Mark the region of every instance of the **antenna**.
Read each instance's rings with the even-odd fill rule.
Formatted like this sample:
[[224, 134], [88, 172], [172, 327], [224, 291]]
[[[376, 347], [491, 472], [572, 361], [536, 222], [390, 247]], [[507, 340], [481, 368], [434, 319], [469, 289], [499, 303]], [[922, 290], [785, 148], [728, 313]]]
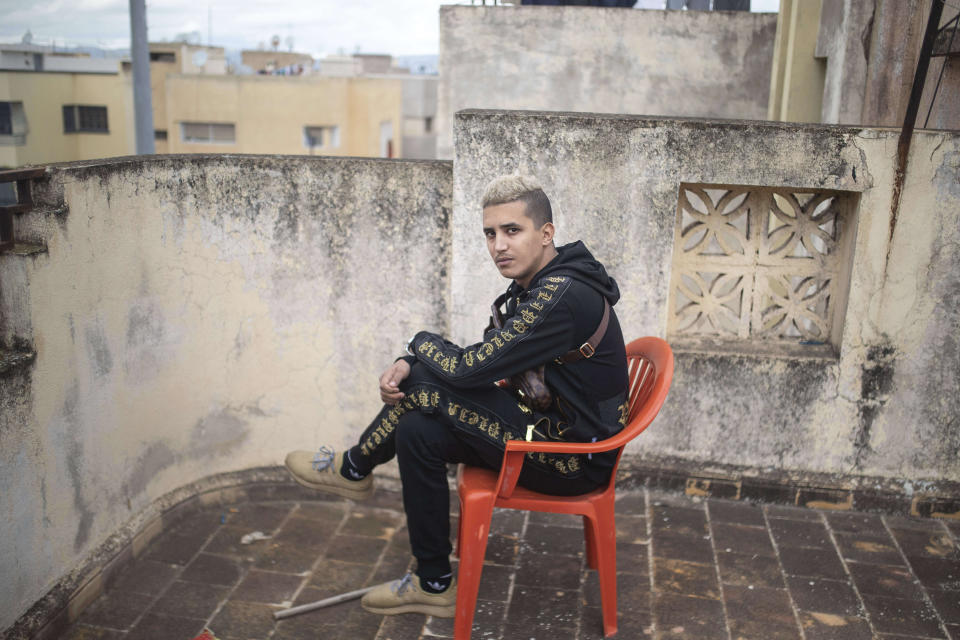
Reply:
[[212, 5], [208, 2], [208, 46], [212, 46]]

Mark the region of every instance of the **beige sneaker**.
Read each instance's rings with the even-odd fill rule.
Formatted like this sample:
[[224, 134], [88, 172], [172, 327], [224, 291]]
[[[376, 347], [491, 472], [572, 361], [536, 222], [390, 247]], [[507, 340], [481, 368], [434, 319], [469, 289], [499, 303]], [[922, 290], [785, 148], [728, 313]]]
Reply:
[[364, 609], [372, 613], [383, 615], [390, 615], [406, 613], [417, 613], [442, 618], [454, 618], [457, 593], [455, 579], [444, 592], [437, 594], [427, 593], [421, 589], [418, 576], [412, 573], [408, 573], [401, 579], [381, 584], [363, 596], [361, 603]]
[[285, 465], [295, 480], [304, 486], [355, 500], [363, 500], [371, 496], [374, 490], [372, 473], [359, 480], [350, 480], [340, 475], [343, 454], [323, 445], [316, 453], [308, 451], [293, 451], [286, 456]]

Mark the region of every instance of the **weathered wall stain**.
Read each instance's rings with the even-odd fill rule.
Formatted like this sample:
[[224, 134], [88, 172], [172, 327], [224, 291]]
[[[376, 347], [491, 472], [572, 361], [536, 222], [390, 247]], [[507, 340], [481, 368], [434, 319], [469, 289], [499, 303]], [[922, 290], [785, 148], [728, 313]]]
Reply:
[[860, 396], [857, 403], [859, 422], [854, 441], [855, 452], [854, 467], [861, 470], [865, 459], [872, 451], [870, 447], [871, 431], [874, 421], [888, 400], [893, 387], [896, 356], [896, 349], [890, 344], [873, 345], [868, 348], [866, 357], [861, 369], [861, 381]]
[[[824, 443], [818, 443], [798, 430], [798, 424], [804, 422], [825, 393], [835, 385], [838, 374], [836, 364], [820, 360], [775, 360], [759, 357], [741, 357], [719, 354], [677, 353], [674, 384], [660, 417], [662, 428], [646, 432], [644, 446], [670, 454], [682, 454], [706, 460], [723, 460], [741, 456], [748, 457], [757, 467], [803, 468], [815, 451], [824, 449]], [[704, 429], [703, 415], [709, 416], [710, 424]]]
[[88, 542], [95, 514], [85, 496], [88, 480], [86, 475], [82, 427], [82, 421], [78, 413], [80, 400], [78, 387], [75, 383], [67, 391], [63, 404], [62, 417], [67, 428], [63, 436], [63, 458], [73, 494], [73, 504], [79, 517], [73, 541], [73, 552], [80, 552]]
[[127, 325], [126, 338], [128, 348], [146, 345], [159, 345], [163, 340], [165, 332], [164, 319], [161, 310], [148, 303], [134, 305], [129, 312]]
[[164, 309], [149, 297], [149, 292], [146, 298], [135, 300], [131, 306], [126, 318], [126, 335], [123, 364], [126, 380], [134, 384], [146, 384], [153, 380], [167, 363], [175, 357], [177, 342], [181, 338], [177, 335], [170, 335]]
[[108, 340], [103, 327], [98, 319], [92, 326], [88, 326], [85, 330], [85, 336], [86, 346], [91, 366], [96, 377], [103, 377], [108, 375], [111, 371], [113, 367], [113, 357], [110, 350]]
[[192, 430], [190, 436], [190, 443], [187, 450], [188, 455], [196, 457], [209, 456], [224, 456], [228, 455], [240, 446], [250, 436], [250, 428], [248, 422], [235, 411], [229, 407], [211, 413], [199, 420]]
[[122, 484], [122, 492], [128, 500], [138, 496], [143, 493], [152, 479], [159, 473], [175, 464], [177, 456], [166, 443], [161, 441], [152, 443], [146, 447], [142, 454], [137, 457], [128, 476]]

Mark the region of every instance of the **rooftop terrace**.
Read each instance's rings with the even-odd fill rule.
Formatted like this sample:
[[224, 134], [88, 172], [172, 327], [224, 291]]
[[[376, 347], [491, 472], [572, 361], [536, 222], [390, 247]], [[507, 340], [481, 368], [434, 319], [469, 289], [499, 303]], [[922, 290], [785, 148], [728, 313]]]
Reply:
[[[915, 630], [943, 638], [956, 620], [956, 529], [945, 523], [960, 516], [960, 142], [956, 132], [916, 132], [898, 210], [892, 206], [895, 130], [569, 113], [470, 110], [457, 114], [454, 162], [234, 155], [131, 157], [44, 167], [31, 181], [32, 204], [16, 205], [13, 250], [0, 253], [0, 571], [0, 626], [22, 637], [107, 610], [86, 608], [160, 532], [179, 524], [194, 505], [234, 505], [240, 515], [252, 503], [292, 500], [270, 529], [300, 521], [305, 497], [240, 491], [285, 481], [274, 469], [288, 450], [353, 443], [379, 406], [374, 380], [413, 332], [426, 328], [472, 344], [503, 284], [483, 247], [477, 206], [484, 184], [499, 173], [536, 173], [551, 197], [560, 243], [582, 239], [618, 281], [623, 297], [615, 309], [626, 337], [665, 336], [677, 353], [673, 387], [655, 424], [624, 450], [623, 485], [699, 495], [703, 531], [676, 532], [679, 514], [661, 534], [657, 509], [642, 492], [620, 510], [623, 524], [643, 518], [651, 537], [630, 535], [638, 555], [653, 550], [643, 591], [627, 571], [621, 586], [621, 611], [642, 629], [686, 629], [696, 617], [662, 618], [698, 593], [696, 615], [718, 615], [698, 633], [755, 633], [741, 620], [763, 611], [764, 630], [848, 638], [856, 628], [903, 634], [895, 620], [911, 620]], [[774, 569], [773, 587], [731, 579], [723, 533], [720, 497], [744, 502], [730, 513], [763, 513], [762, 529], [738, 528], [734, 542], [767, 541], [731, 556]], [[849, 516], [808, 510], [819, 521], [783, 530], [781, 507], [753, 507], [757, 502], [887, 514], [864, 516], [875, 538], [850, 548]], [[795, 576], [826, 566], [831, 602], [851, 604], [839, 613], [803, 604]], [[222, 584], [208, 611], [189, 619], [229, 636], [219, 602], [245, 592]], [[272, 540], [243, 549], [231, 586], [260, 571]], [[297, 590], [336, 535], [329, 523], [295, 572]], [[162, 574], [172, 581], [200, 548], [214, 556], [211, 538], [186, 535], [196, 548]], [[865, 577], [850, 569], [872, 556], [880, 567], [903, 567], [899, 577]], [[831, 534], [793, 550], [791, 532], [829, 525]], [[507, 624], [536, 624], [521, 601], [506, 607]], [[232, 527], [228, 510], [211, 512], [197, 532]], [[720, 573], [712, 593], [696, 592], [702, 572], [716, 564]], [[898, 534], [907, 516], [927, 516], [920, 534]], [[837, 632], [838, 618], [809, 618], [795, 610], [856, 617]], [[926, 554], [930, 531], [942, 536], [942, 557]], [[161, 601], [142, 595], [130, 624]], [[388, 518], [399, 524], [399, 503], [393, 500]], [[937, 607], [940, 614], [913, 615], [917, 607]], [[740, 606], [764, 593], [774, 600]], [[341, 504], [343, 524], [355, 513]], [[670, 547], [673, 534], [690, 543]]]
[[[960, 522], [694, 498], [640, 488], [622, 492], [618, 500], [619, 638], [802, 640], [851, 640], [960, 639]], [[399, 493], [381, 489], [368, 503], [319, 499], [287, 484], [273, 488], [273, 498], [199, 508], [168, 528], [134, 562], [111, 577], [105, 591], [64, 635], [67, 639], [112, 638], [187, 640], [208, 626], [220, 640], [336, 638], [412, 640], [453, 637], [452, 621], [415, 615], [384, 617], [366, 613], [357, 600], [275, 622], [273, 612], [402, 576], [411, 561]], [[499, 510], [495, 513], [474, 626], [473, 638], [584, 640], [603, 638], [596, 573], [585, 568], [581, 521], [571, 516]], [[257, 530], [270, 537], [244, 545], [240, 539]]]

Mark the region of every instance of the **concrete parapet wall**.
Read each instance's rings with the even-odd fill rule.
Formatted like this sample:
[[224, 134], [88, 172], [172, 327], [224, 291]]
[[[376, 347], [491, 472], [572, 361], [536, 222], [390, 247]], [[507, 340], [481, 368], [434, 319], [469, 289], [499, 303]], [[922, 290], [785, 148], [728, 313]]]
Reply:
[[457, 115], [454, 183], [452, 327], [455, 340], [474, 339], [486, 318], [489, 300], [502, 286], [481, 242], [479, 198], [486, 182], [497, 174], [521, 171], [538, 174], [553, 202], [560, 243], [581, 238], [618, 280], [624, 296], [617, 310], [627, 338], [666, 334], [679, 186], [688, 183], [839, 190], [856, 199], [848, 302], [842, 312], [843, 330], [833, 355], [765, 355], [747, 340], [739, 352], [702, 350], [678, 352], [675, 382], [660, 419], [629, 448], [626, 460], [661, 457], [689, 460], [693, 467], [712, 463], [832, 474], [838, 478], [865, 476], [900, 479], [905, 492], [936, 492], [940, 482], [960, 480], [960, 399], [954, 391], [960, 387], [960, 239], [960, 135], [924, 133], [915, 137], [898, 221], [891, 223], [891, 201], [896, 131], [746, 122], [712, 122], [601, 115], [467, 110]]
[[472, 343], [486, 324], [489, 302], [506, 286], [485, 252], [478, 198], [490, 177], [519, 170], [539, 175], [554, 206], [559, 243], [581, 238], [617, 279], [625, 296], [617, 307], [626, 338], [667, 334], [680, 184], [825, 190], [850, 196], [848, 288], [836, 341], [817, 349], [771, 355], [746, 339], [738, 349], [678, 348], [675, 381], [661, 417], [626, 451], [624, 470], [670, 464], [700, 492], [711, 483], [733, 489], [732, 497], [764, 497], [762, 482], [741, 482], [734, 476], [809, 478], [836, 487], [837, 502], [857, 502], [851, 491], [918, 496], [954, 491], [960, 479], [960, 181], [960, 136], [954, 133], [916, 133], [898, 218], [891, 216], [896, 132], [876, 129], [605, 115], [471, 110], [457, 114], [456, 163], [257, 156], [158, 156], [53, 166], [35, 188], [36, 210], [16, 218], [16, 237], [42, 251], [0, 255], [0, 345], [17, 357], [0, 358], [0, 564], [0, 626], [4, 630], [64, 576], [111, 550], [109, 536], [150, 527], [165, 499], [208, 477], [277, 464], [289, 449], [351, 444], [379, 406], [375, 378], [415, 330], [430, 329]]
[[766, 115], [777, 14], [732, 12], [633, 10], [616, 8], [537, 6], [443, 6], [440, 13], [440, 34], [438, 110], [438, 158], [452, 158], [452, 114], [466, 108], [557, 110], [726, 118], [762, 118]]
[[46, 254], [0, 257], [0, 290], [21, 292], [0, 296], [5, 341], [31, 342], [37, 353], [35, 361], [0, 377], [0, 551], [0, 630], [8, 627], [62, 575], [130, 520], [149, 520], [144, 512], [159, 496], [212, 474], [279, 464], [287, 450], [352, 442], [378, 409], [377, 374], [401, 352], [403, 339], [420, 328], [447, 331], [450, 250], [451, 172], [450, 163], [248, 156], [159, 156], [53, 167], [35, 192], [55, 205], [18, 218], [17, 238], [46, 244]]

